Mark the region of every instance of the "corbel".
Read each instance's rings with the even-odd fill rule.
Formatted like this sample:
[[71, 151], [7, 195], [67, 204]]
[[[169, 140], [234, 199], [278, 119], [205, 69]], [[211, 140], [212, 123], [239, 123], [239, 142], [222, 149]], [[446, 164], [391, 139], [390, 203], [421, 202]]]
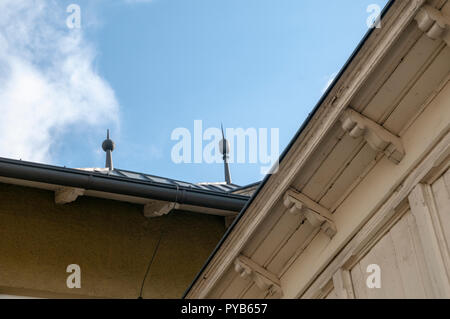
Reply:
[[405, 153], [401, 139], [374, 121], [357, 112], [350, 108], [347, 108], [341, 118], [342, 128], [349, 133], [351, 137], [356, 138], [363, 137], [371, 148], [378, 152], [383, 152], [393, 163], [398, 164], [404, 157]]
[[145, 217], [150, 218], [156, 217], [160, 217], [167, 214], [174, 209], [178, 209], [179, 205], [178, 203], [172, 202], [169, 203], [161, 201], [153, 200], [146, 204], [145, 203], [143, 212]]
[[57, 189], [55, 192], [55, 203], [61, 205], [70, 203], [75, 201], [79, 196], [83, 196], [85, 192], [85, 190], [84, 189], [69, 187], [64, 187]]
[[274, 274], [270, 272], [247, 257], [241, 254], [235, 259], [234, 266], [235, 271], [243, 278], [253, 281], [257, 287], [270, 296], [276, 295], [280, 297], [282, 296], [282, 292], [281, 285], [279, 278]]
[[444, 14], [440, 11], [429, 5], [424, 5], [419, 11], [415, 17], [415, 21], [417, 22], [419, 29], [425, 33], [428, 37], [434, 40], [442, 39], [450, 46], [450, 36], [449, 32], [450, 28], [450, 17]]
[[291, 214], [300, 215], [304, 219], [308, 221], [314, 228], [321, 228], [325, 233], [328, 237], [332, 238], [337, 232], [335, 224], [333, 220], [333, 216], [326, 208], [315, 202], [305, 195], [293, 189], [289, 189], [285, 194], [283, 204], [288, 210]]

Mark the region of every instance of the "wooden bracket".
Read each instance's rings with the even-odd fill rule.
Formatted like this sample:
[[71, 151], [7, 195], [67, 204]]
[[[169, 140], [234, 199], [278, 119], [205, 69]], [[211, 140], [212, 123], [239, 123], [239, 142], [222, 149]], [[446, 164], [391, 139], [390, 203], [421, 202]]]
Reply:
[[309, 222], [312, 226], [316, 228], [321, 227], [324, 231], [327, 236], [331, 238], [335, 235], [337, 231], [334, 223], [332, 214], [324, 207], [317, 203], [312, 200], [305, 195], [293, 189], [289, 189], [284, 196], [284, 200], [283, 204], [288, 209], [290, 213], [300, 215]]
[[377, 123], [350, 108], [347, 108], [341, 118], [342, 128], [349, 133], [350, 137], [357, 138], [363, 136], [367, 143], [376, 151], [385, 153], [389, 160], [397, 164], [403, 159], [405, 152], [400, 138], [393, 134]]
[[434, 40], [442, 39], [450, 46], [450, 17], [445, 15], [440, 11], [436, 9], [429, 5], [424, 5], [420, 10], [416, 16], [415, 19], [418, 25], [419, 29], [425, 33], [428, 37]]
[[281, 297], [282, 295], [281, 283], [278, 277], [253, 261], [249, 258], [241, 254], [235, 259], [234, 266], [235, 271], [243, 278], [252, 280], [258, 288], [265, 292], [269, 296], [275, 296]]
[[55, 192], [55, 203], [61, 205], [73, 202], [80, 196], [84, 195], [85, 191], [84, 189], [69, 187], [64, 187], [57, 189]]
[[162, 201], [153, 200], [144, 205], [144, 209], [143, 212], [145, 217], [150, 218], [156, 217], [160, 217], [167, 214], [174, 209], [177, 209], [180, 205], [174, 202], [167, 203]]

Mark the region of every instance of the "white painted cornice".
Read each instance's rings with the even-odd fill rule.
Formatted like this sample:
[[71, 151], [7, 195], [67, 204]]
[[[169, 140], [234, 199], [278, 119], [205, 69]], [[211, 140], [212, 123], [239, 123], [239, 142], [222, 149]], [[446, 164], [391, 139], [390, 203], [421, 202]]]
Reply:
[[375, 70], [403, 32], [410, 24], [426, 0], [395, 1], [382, 20], [382, 28], [374, 30], [339, 79], [295, 141], [281, 162], [278, 172], [270, 177], [248, 207], [245, 212], [209, 263], [195, 282], [185, 298], [206, 298], [235, 260], [241, 253], [246, 245], [274, 207], [290, 187], [295, 178], [316, 150], [334, 124], [338, 122], [343, 113], [365, 82], [371, 73]]

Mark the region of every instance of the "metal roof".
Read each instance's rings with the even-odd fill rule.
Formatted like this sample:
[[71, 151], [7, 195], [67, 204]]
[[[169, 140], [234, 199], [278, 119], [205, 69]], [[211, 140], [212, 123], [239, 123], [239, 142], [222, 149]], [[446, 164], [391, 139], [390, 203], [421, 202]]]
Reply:
[[224, 182], [220, 182], [210, 183], [206, 182], [202, 183], [192, 183], [169, 178], [142, 173], [126, 170], [120, 169], [116, 169], [110, 170], [107, 168], [79, 168], [79, 170], [100, 173], [107, 176], [111, 176], [122, 177], [142, 181], [152, 182], [162, 184], [185, 187], [198, 190], [204, 190], [209, 191], [229, 193], [241, 188], [241, 186], [234, 184], [227, 184]]

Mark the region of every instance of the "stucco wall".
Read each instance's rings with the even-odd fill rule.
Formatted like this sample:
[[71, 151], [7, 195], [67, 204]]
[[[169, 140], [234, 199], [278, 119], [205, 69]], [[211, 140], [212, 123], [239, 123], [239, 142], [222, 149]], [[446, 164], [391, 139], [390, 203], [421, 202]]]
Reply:
[[[10, 185], [0, 183], [0, 294], [13, 294], [52, 297], [92, 297], [137, 298], [148, 265], [157, 243], [160, 232], [164, 232], [161, 243], [154, 262], [146, 281], [143, 293], [143, 298], [179, 298], [190, 283], [224, 233], [224, 220], [220, 217], [182, 212], [172, 213], [164, 217], [148, 219], [142, 215], [142, 206], [95, 198], [81, 197], [73, 203], [62, 206], [54, 204], [54, 192]], [[66, 279], [70, 274], [65, 271], [68, 264], [78, 264], [81, 268], [81, 289], [69, 289], [66, 285]]]

